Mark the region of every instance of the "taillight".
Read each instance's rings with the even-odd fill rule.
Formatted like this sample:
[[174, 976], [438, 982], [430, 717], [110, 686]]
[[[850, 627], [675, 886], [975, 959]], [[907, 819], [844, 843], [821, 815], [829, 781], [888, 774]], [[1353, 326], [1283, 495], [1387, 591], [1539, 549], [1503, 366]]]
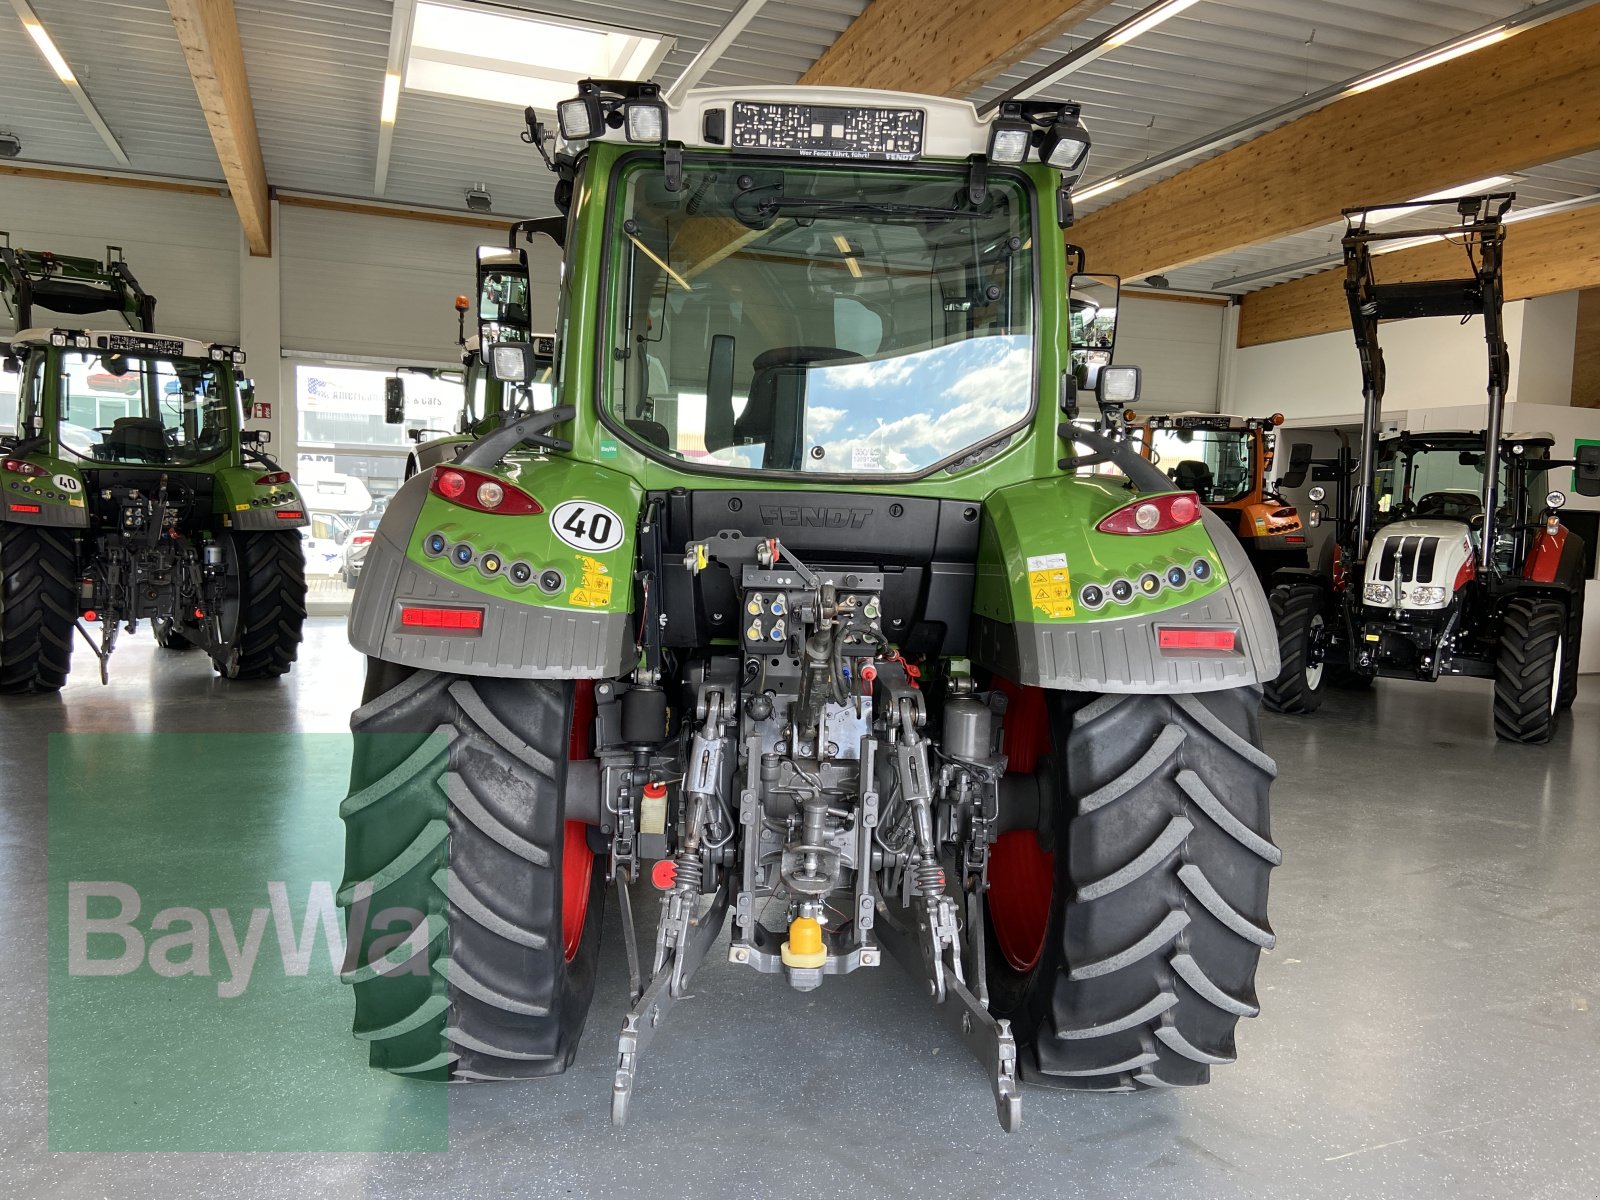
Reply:
[[533, 497], [512, 484], [466, 468], [442, 464], [435, 467], [430, 490], [444, 499], [482, 512], [515, 515], [539, 514], [545, 510]]
[[1194, 492], [1182, 492], [1136, 501], [1116, 510], [1101, 520], [1096, 527], [1100, 532], [1127, 535], [1137, 535], [1167, 532], [1193, 523], [1200, 518], [1200, 502]]
[[40, 477], [51, 473], [46, 469], [17, 458], [6, 458], [3, 462], [3, 467], [7, 471], [31, 477]]
[[373, 540], [374, 535], [372, 531], [359, 531], [352, 536], [352, 543], [356, 545], [361, 545], [369, 543]]
[[421, 629], [448, 630], [462, 632], [481, 633], [484, 615], [482, 609], [469, 609], [426, 607], [403, 607], [401, 613], [401, 623], [403, 627]]
[[266, 474], [257, 478], [254, 482], [259, 486], [272, 486], [290, 483], [291, 477], [287, 471], [279, 471]]

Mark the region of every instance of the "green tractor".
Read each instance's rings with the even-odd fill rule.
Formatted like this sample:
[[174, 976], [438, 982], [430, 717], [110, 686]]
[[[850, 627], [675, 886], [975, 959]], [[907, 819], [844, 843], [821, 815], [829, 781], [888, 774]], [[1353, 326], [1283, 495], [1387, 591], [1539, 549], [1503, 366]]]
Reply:
[[[75, 626], [99, 660], [102, 683], [120, 629], [131, 633], [147, 617], [159, 645], [170, 650], [205, 649], [221, 674], [234, 679], [272, 677], [289, 671], [301, 639], [306, 597], [300, 529], [308, 523], [300, 496], [287, 473], [262, 450], [269, 436], [241, 430], [251, 387], [241, 374], [245, 354], [235, 347], [154, 333], [154, 299], [140, 286], [115, 246], [98, 261], [12, 248], [0, 233], [0, 290], [18, 320], [6, 354], [6, 369], [20, 374], [16, 432], [0, 440], [0, 694], [58, 691], [67, 682]], [[110, 331], [32, 325], [35, 305], [76, 316], [120, 311], [130, 328]], [[86, 626], [99, 622], [98, 639]]]
[[[645, 1050], [726, 928], [728, 962], [806, 991], [896, 957], [981, 1061], [1002, 1126], [1018, 1127], [1021, 1082], [1098, 1091], [1197, 1084], [1234, 1057], [1237, 1019], [1257, 1014], [1256, 962], [1275, 939], [1267, 918], [1271, 761], [1259, 742], [1260, 685], [1278, 674], [1277, 639], [1264, 593], [1232, 532], [1114, 431], [1139, 385], [1136, 368], [1098, 364], [1082, 418], [1076, 310], [1115, 313], [1115, 279], [1070, 276], [1064, 232], [1090, 145], [1075, 105], [1010, 101], [986, 115], [954, 99], [826, 88], [709, 88], [668, 106], [651, 84], [585, 82], [560, 111], [556, 198], [566, 214], [554, 408], [516, 415], [401, 487], [380, 522], [352, 604], [349, 638], [368, 661], [345, 818], [348, 981], [372, 1065], [421, 1079], [515, 1079], [559, 1073], [573, 1061], [595, 987], [605, 893], [614, 886], [625, 936], [631, 1007], [618, 1040], [611, 1113], [624, 1121]], [[488, 369], [515, 384], [542, 365], [531, 342], [485, 340]], [[660, 903], [653, 943], [638, 945], [632, 900], [646, 878]]]
[[[535, 335], [531, 329], [530, 269], [527, 252], [518, 242], [548, 236], [559, 247], [565, 228], [564, 218], [539, 218], [512, 224], [507, 250], [479, 247], [476, 273], [477, 331], [469, 337], [464, 320], [473, 303], [467, 296], [457, 296], [458, 342], [462, 352], [463, 405], [455, 429], [447, 431], [416, 427], [406, 430], [416, 446], [408, 456], [405, 478], [450, 459], [479, 436], [500, 426], [508, 413], [522, 414], [551, 406], [552, 391], [548, 368], [541, 377], [511, 382], [503, 381], [488, 371], [481, 349], [484, 344], [532, 342], [539, 357], [553, 362], [554, 342], [549, 335]], [[406, 423], [404, 373], [390, 379], [386, 397], [386, 421], [391, 424]]]

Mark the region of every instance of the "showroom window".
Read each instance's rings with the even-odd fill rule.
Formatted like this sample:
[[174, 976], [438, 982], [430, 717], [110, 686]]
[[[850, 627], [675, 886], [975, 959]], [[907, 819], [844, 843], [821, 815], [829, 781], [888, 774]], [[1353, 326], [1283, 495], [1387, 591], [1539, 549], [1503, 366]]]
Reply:
[[386, 504], [402, 483], [413, 430], [425, 439], [455, 432], [462, 408], [462, 378], [457, 373], [436, 376], [421, 372], [404, 372], [405, 420], [400, 426], [385, 423], [385, 384], [395, 373], [378, 367], [302, 362], [294, 367], [298, 451], [293, 470], [312, 521], [304, 540], [310, 600], [314, 615], [332, 615], [347, 608], [371, 534]]

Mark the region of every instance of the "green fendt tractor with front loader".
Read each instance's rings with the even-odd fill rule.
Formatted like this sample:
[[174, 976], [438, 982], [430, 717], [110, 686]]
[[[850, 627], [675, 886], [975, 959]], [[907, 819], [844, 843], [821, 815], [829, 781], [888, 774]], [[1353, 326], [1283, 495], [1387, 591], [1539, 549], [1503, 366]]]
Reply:
[[[1510, 433], [1502, 427], [1511, 360], [1502, 327], [1504, 216], [1515, 197], [1501, 193], [1444, 201], [1457, 209], [1457, 224], [1420, 230], [1374, 227], [1372, 214], [1431, 207], [1441, 200], [1347, 210], [1348, 230], [1343, 240], [1347, 299], [1363, 377], [1364, 410], [1359, 461], [1346, 451], [1321, 465], [1334, 484], [1334, 539], [1317, 567], [1278, 571], [1270, 598], [1280, 634], [1282, 673], [1265, 688], [1266, 703], [1278, 712], [1309, 713], [1320, 707], [1326, 681], [1358, 685], [1383, 677], [1433, 682], [1450, 675], [1493, 679], [1493, 726], [1500, 741], [1547, 743], [1576, 693], [1586, 580], [1584, 542], [1559, 519], [1566, 494], [1548, 489], [1548, 471], [1574, 467], [1579, 494], [1600, 495], [1600, 447], [1578, 448], [1573, 459], [1554, 457], [1554, 438], [1545, 432]], [[1427, 317], [1482, 318], [1488, 359], [1487, 424], [1482, 430], [1379, 433], [1387, 376], [1379, 336], [1380, 322]], [[1444, 236], [1463, 248], [1467, 275], [1439, 280], [1380, 282], [1375, 271], [1374, 246], [1430, 234]], [[1325, 490], [1312, 489], [1320, 524]]]
[[[308, 521], [292, 479], [262, 449], [267, 437], [242, 431], [249, 384], [241, 375], [244, 353], [235, 347], [154, 333], [154, 305], [114, 246], [101, 261], [12, 248], [7, 237], [0, 247], [0, 290], [18, 320], [7, 351], [7, 368], [20, 374], [16, 433], [0, 438], [0, 693], [55, 692], [67, 682], [75, 627], [98, 658], [103, 682], [119, 630], [131, 632], [147, 618], [160, 645], [171, 650], [205, 649], [222, 675], [237, 679], [278, 676], [289, 670], [301, 638], [306, 596], [300, 530]], [[34, 305], [74, 316], [119, 311], [128, 330], [32, 326]]]
[[[378, 527], [348, 620], [352, 644], [368, 658], [346, 819], [347, 981], [355, 985], [355, 1027], [375, 1066], [425, 1079], [510, 1079], [559, 1073], [573, 1060], [594, 990], [604, 894], [616, 887], [632, 990], [615, 1062], [612, 1119], [625, 1119], [644, 1053], [726, 927], [728, 961], [807, 991], [898, 958], [982, 1061], [1002, 1125], [1017, 1127], [1021, 1081], [1105, 1091], [1197, 1083], [1235, 1056], [1235, 1023], [1257, 1012], [1256, 961], [1274, 937], [1267, 919], [1270, 760], [1257, 733], [1260, 686], [1279, 670], [1267, 599], [1232, 533], [1108, 428], [1137, 394], [1137, 370], [1109, 365], [1097, 373], [1098, 428], [1080, 426], [1070, 293], [1095, 287], [1115, 310], [1115, 280], [1070, 278], [1064, 232], [1089, 142], [1073, 105], [1007, 102], [990, 115], [951, 99], [836, 89], [747, 88], [698, 90], [669, 107], [650, 84], [587, 83], [560, 111], [557, 200], [567, 214], [554, 409], [515, 417], [402, 487]], [[525, 380], [542, 360], [526, 342], [484, 346], [500, 379]], [[660, 897], [655, 938], [640, 955], [631, 900], [644, 877]]]

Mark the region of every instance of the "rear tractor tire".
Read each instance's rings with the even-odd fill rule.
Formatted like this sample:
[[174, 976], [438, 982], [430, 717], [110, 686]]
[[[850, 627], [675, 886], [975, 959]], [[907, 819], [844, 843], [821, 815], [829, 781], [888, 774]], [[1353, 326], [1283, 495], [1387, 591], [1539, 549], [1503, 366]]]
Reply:
[[1577, 696], [1583, 621], [1583, 586], [1581, 582], [1573, 598], [1568, 626], [1563, 645], [1564, 652], [1558, 696], [1558, 709], [1565, 710], [1571, 707]]
[[77, 557], [72, 535], [59, 529], [0, 523], [0, 695], [59, 691], [65, 684], [70, 672], [73, 630], [78, 611]]
[[1327, 640], [1324, 594], [1321, 588], [1309, 585], [1281, 585], [1270, 592], [1269, 603], [1279, 635], [1281, 666], [1280, 674], [1263, 688], [1266, 706], [1275, 712], [1297, 714], [1314, 712], [1321, 705], [1327, 673], [1325, 659]]
[[301, 538], [296, 530], [230, 534], [232, 563], [238, 575], [237, 625], [231, 642], [213, 650], [213, 661], [219, 674], [237, 680], [269, 678], [289, 673], [303, 635], [307, 594]]
[[[1063, 693], [1034, 694], [1055, 776], [1051, 832], [1011, 831], [993, 847], [987, 903], [989, 984], [993, 1012], [1012, 1021], [1024, 1078], [1050, 1087], [1105, 1091], [1206, 1083], [1212, 1066], [1234, 1061], [1237, 1019], [1258, 1014], [1254, 982], [1260, 952], [1275, 943], [1266, 912], [1269, 873], [1282, 856], [1269, 837], [1268, 790], [1277, 768], [1258, 743], [1256, 688], [1187, 695], [1106, 695], [1084, 701]], [[1013, 720], [1006, 716], [1012, 768], [1028, 772], [1033, 757]]]
[[1565, 605], [1551, 600], [1520, 598], [1508, 602], [1502, 616], [1500, 640], [1497, 656], [1493, 715], [1496, 736], [1502, 740], [1524, 743], [1545, 743], [1552, 737], [1559, 713], [1567, 658], [1568, 614]]
[[528, 681], [467, 677], [408, 669], [369, 659], [364, 703], [351, 717], [355, 740], [350, 793], [340, 808], [346, 827], [346, 870], [338, 902], [347, 909], [347, 957], [343, 978], [355, 989], [355, 1037], [368, 1042], [371, 1066], [426, 1079], [519, 1079], [560, 1073], [574, 1060], [593, 994], [603, 911], [604, 866], [594, 860], [586, 825], [564, 819], [569, 760], [589, 757], [593, 706], [589, 682]]

